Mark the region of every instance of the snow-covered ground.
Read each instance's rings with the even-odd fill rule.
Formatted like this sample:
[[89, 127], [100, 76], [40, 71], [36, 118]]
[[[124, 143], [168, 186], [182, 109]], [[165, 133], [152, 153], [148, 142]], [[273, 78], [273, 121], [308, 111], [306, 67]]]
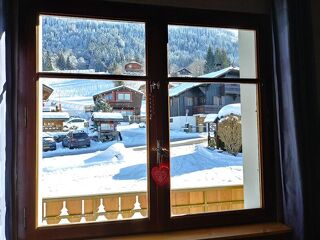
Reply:
[[[147, 157], [146, 150], [141, 150], [137, 151], [132, 148], [127, 148], [122, 142], [113, 142], [111, 146], [105, 150], [82, 154], [44, 158], [41, 163], [41, 184], [44, 197], [50, 197], [80, 195], [95, 194], [104, 194], [117, 192], [146, 191], [147, 187], [146, 170]], [[202, 187], [241, 184], [243, 180], [242, 167], [242, 156], [235, 156], [209, 149], [200, 144], [175, 147], [171, 147], [171, 159], [170, 163], [171, 179], [171, 187], [175, 189], [179, 188]]]

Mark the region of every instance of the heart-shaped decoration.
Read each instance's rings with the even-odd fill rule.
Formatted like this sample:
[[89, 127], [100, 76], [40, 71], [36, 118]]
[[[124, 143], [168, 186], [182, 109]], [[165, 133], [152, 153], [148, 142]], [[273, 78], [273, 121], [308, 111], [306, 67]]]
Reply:
[[160, 186], [164, 186], [168, 184], [169, 183], [169, 179], [170, 175], [169, 172], [169, 168], [167, 164], [163, 164], [163, 163], [158, 167], [154, 167], [152, 168], [151, 173], [152, 177], [156, 184]]

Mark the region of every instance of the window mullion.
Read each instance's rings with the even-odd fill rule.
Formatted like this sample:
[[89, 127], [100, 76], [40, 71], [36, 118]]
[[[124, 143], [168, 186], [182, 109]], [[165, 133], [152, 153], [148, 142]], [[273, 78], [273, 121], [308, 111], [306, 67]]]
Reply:
[[[159, 21], [159, 19], [153, 18], [147, 25], [147, 45], [148, 53], [147, 57], [148, 65], [148, 70], [147, 75], [149, 76], [148, 87], [148, 107], [147, 108], [149, 112], [149, 159], [150, 193], [150, 215], [151, 219], [156, 219], [157, 223], [157, 228], [163, 228], [170, 215], [170, 197], [169, 186], [158, 186], [151, 177], [151, 170], [155, 167], [159, 167], [159, 161], [157, 164], [157, 152], [153, 150], [157, 148], [157, 139], [163, 147], [168, 149], [169, 143], [168, 103], [167, 80], [167, 25], [165, 21]], [[162, 157], [161, 162], [167, 162], [169, 158], [163, 159]]]

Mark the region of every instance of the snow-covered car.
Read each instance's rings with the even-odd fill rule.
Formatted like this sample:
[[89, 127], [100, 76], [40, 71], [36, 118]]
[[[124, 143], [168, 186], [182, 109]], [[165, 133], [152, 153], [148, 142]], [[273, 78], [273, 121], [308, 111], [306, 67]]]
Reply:
[[82, 118], [73, 118], [63, 123], [63, 129], [66, 130], [75, 129], [73, 130], [78, 129], [87, 128], [89, 126], [88, 121]]
[[70, 131], [63, 140], [62, 142], [62, 146], [64, 147], [68, 147], [69, 149], [83, 147], [90, 147], [90, 139], [88, 135], [88, 134], [83, 131]]
[[51, 137], [43, 137], [43, 151], [49, 151], [56, 150], [56, 144], [55, 140]]
[[139, 125], [140, 128], [145, 128], [146, 127], [146, 123], [144, 122], [140, 122]]

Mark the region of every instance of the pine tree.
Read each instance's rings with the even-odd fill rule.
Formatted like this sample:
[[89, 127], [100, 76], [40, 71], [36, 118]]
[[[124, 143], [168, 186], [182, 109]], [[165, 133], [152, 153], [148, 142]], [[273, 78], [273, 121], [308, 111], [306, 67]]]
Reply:
[[43, 57], [43, 61], [42, 59], [43, 63], [43, 71], [51, 71], [55, 70], [53, 68], [52, 61], [48, 52], [44, 52]]
[[100, 98], [96, 100], [95, 105], [93, 110], [95, 111], [93, 112], [112, 112], [112, 108], [111, 105], [102, 98]]
[[125, 82], [120, 80], [114, 80], [113, 83], [114, 83], [114, 87], [123, 86], [125, 85]]
[[217, 48], [215, 51], [214, 56], [214, 71], [217, 71], [225, 68], [230, 66], [231, 65], [231, 61], [229, 59], [225, 50]]
[[66, 61], [64, 56], [62, 52], [61, 51], [58, 55], [58, 58], [56, 63], [56, 67], [60, 70], [65, 70], [66, 68]]
[[71, 62], [70, 59], [70, 57], [68, 57], [66, 63], [66, 69], [69, 70], [73, 70], [74, 68], [74, 67]]
[[212, 51], [211, 47], [210, 45], [207, 51], [206, 57], [206, 61], [204, 67], [204, 74], [209, 73], [214, 71], [215, 61], [215, 57]]

